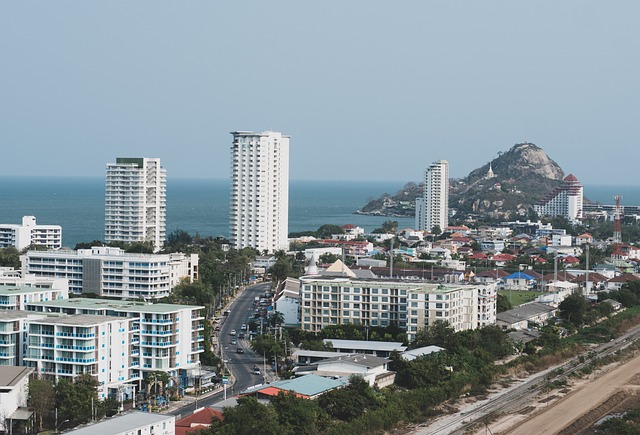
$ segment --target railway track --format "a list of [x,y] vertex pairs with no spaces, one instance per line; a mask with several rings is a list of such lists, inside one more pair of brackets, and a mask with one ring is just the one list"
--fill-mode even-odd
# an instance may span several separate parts
[[439,418],[426,425],[416,428],[416,433],[426,435],[462,434],[484,422],[493,420],[497,416],[522,409],[538,399],[549,386],[551,382],[566,380],[572,375],[592,365],[597,359],[611,355],[627,347],[640,338],[640,325],[610,342],[593,349],[579,357],[573,359],[532,376],[519,385],[510,388],[496,397],[489,399],[475,407],[465,411]]

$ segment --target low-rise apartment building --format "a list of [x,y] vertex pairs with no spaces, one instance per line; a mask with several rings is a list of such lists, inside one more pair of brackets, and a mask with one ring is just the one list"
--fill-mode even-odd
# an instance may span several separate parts
[[96,316],[115,316],[132,320],[131,328],[132,360],[130,371],[131,379],[140,379],[147,373],[159,370],[166,372],[171,376],[177,377],[184,371],[193,370],[198,366],[199,356],[204,350],[204,346],[202,306],[195,306],[171,304],[153,304],[144,302],[78,298],[73,299],[30,303],[26,307],[29,312],[48,313],[57,313],[71,315],[86,314]]
[[0,248],[14,247],[20,251],[32,245],[42,246],[47,248],[56,250],[62,248],[62,227],[58,225],[36,225],[36,217],[32,216],[23,216],[21,224],[0,224]]
[[25,303],[32,302],[66,299],[69,297],[68,280],[59,278],[43,278],[32,276],[28,276],[24,278],[17,276],[13,277],[0,277],[0,310],[25,310]]
[[134,358],[133,337],[133,319],[80,314],[68,316],[50,316],[28,320],[28,347],[24,358],[26,367],[34,368],[39,375],[58,380],[65,377],[71,378],[84,374],[92,375],[99,383],[98,390],[98,398],[105,398],[109,394],[109,390],[139,377]]
[[364,279],[314,275],[301,277],[301,325],[303,330],[317,333],[324,327],[334,324],[357,324],[384,327],[395,324],[407,331],[408,337],[411,341],[419,329],[426,327],[438,320],[446,321],[457,331],[475,328],[495,323],[496,305],[495,301],[496,289],[495,283],[468,285],[444,285],[431,283],[378,279]]
[[70,292],[78,294],[85,293],[94,293],[104,296],[123,299],[128,298],[157,299],[168,296],[173,288],[185,278],[191,282],[198,279],[198,254],[145,254],[127,253],[120,248],[106,247],[93,247],[89,249],[82,249],[74,251],[28,251],[21,259],[23,274],[31,274],[41,277],[68,278]]

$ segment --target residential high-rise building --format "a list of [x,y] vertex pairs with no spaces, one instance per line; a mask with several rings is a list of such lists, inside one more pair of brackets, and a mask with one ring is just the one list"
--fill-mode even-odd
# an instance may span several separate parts
[[288,190],[289,168],[289,137],[277,132],[270,131],[259,133],[243,131],[230,132],[233,136],[231,169],[232,179],[230,206],[230,242],[235,249],[250,247],[262,251],[288,250]]
[[129,243],[143,241],[152,242],[155,250],[159,251],[164,243],[166,230],[166,171],[160,164],[160,158],[117,158],[115,163],[107,164],[105,198],[105,242],[121,241]]
[[416,215],[417,229],[430,231],[437,226],[443,231],[448,225],[449,176],[448,171],[448,162],[444,160],[439,160],[431,164],[425,171],[425,182],[423,198],[416,202]]
[[583,187],[578,180],[573,174],[569,174],[563,180],[562,184],[544,197],[538,204],[534,205],[534,211],[540,215],[549,216],[562,216],[572,222],[576,222],[582,218],[583,206]]

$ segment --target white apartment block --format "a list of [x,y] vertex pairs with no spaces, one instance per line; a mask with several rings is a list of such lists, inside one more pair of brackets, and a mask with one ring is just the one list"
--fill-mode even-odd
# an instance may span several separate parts
[[115,163],[107,164],[105,196],[105,242],[121,241],[130,243],[142,241],[152,242],[155,250],[159,251],[162,247],[166,237],[166,170],[161,166],[159,158],[117,158]]
[[28,320],[28,347],[24,358],[26,366],[34,368],[39,375],[54,379],[69,378],[84,374],[90,374],[99,382],[98,397],[105,398],[109,393],[109,389],[113,389],[136,378],[137,367],[134,363],[133,332],[134,319],[80,314],[78,315],[52,317]]
[[448,217],[449,181],[448,162],[444,160],[439,160],[431,164],[425,171],[425,181],[424,192],[422,201],[416,201],[416,219],[419,230],[431,231],[435,226],[439,226],[442,232],[448,225]]
[[288,228],[289,137],[277,132],[270,131],[259,133],[243,131],[234,131],[231,149],[231,177],[232,181],[230,205],[230,240],[233,247],[237,249],[248,247],[271,253],[277,250],[288,250]]
[[495,323],[496,307],[495,300],[496,291],[495,284],[469,285],[443,285],[379,279],[363,279],[336,277],[305,276],[301,278],[301,326],[303,330],[317,333],[328,325],[349,323],[370,326],[385,327],[394,323],[406,330],[410,340],[414,339],[418,330],[425,327],[438,320],[446,321],[457,331],[473,329]]
[[43,317],[43,314],[29,313],[25,311],[13,310],[4,310],[0,312],[0,366],[19,366],[23,365],[23,358],[27,348],[27,329],[26,331],[27,320],[31,318],[36,319]]
[[69,295],[69,288],[67,279],[57,278],[43,278],[29,275],[23,278],[21,277],[6,277],[0,276],[0,310],[25,310],[25,303],[32,302],[45,301],[63,299],[68,299]]
[[62,248],[62,227],[58,225],[36,225],[36,217],[32,216],[24,216],[22,219],[22,224],[0,224],[0,248],[14,247],[20,251],[32,245],[43,246],[47,248],[56,250]]
[[158,299],[168,296],[170,292],[183,278],[191,282],[198,279],[198,255],[177,253],[169,254],[146,254],[126,253],[121,248],[105,247],[92,247],[91,249],[48,251],[29,251],[21,257],[22,269],[23,273],[50,278],[66,278],[69,282],[69,291],[76,294],[92,293],[115,298],[131,298]]
[[540,215],[545,216],[561,216],[572,222],[576,222],[582,218],[583,208],[583,187],[578,180],[573,174],[570,174],[563,179],[562,184],[553,191],[544,197],[538,204],[534,205],[534,211]]
[[96,299],[74,298],[75,299],[31,303],[26,305],[29,312],[44,313],[57,313],[71,315],[85,314],[96,316],[105,316],[129,319],[133,321],[132,325],[130,379],[139,379],[144,377],[145,373],[161,370],[176,378],[182,370],[193,370],[198,366],[199,356],[204,350],[205,343],[203,334],[204,328],[202,311],[205,307],[171,304],[154,304],[142,302]]

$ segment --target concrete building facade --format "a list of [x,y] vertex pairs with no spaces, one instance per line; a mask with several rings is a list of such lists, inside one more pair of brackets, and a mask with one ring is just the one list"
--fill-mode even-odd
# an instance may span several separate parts
[[91,293],[117,298],[133,298],[156,299],[168,296],[170,292],[183,278],[191,282],[198,279],[198,254],[187,255],[179,253],[167,254],[144,254],[126,253],[121,248],[105,247],[94,247],[90,249],[82,249],[75,251],[29,251],[21,257],[22,269],[23,273],[50,278],[66,278],[69,282],[69,291],[76,294]]
[[243,131],[234,131],[231,149],[231,166],[230,237],[231,245],[238,250],[247,247],[271,253],[277,250],[288,250],[288,199],[289,163],[289,137],[277,132],[270,131],[259,133]]
[[21,224],[0,224],[0,248],[14,247],[20,251],[32,245],[40,246],[55,250],[62,248],[62,227],[58,225],[37,225],[35,216],[23,216]]
[[418,330],[428,326],[438,320],[446,321],[457,331],[475,328],[495,323],[496,307],[496,283],[473,285],[442,285],[430,283],[377,279],[364,279],[329,276],[305,276],[300,278],[301,284],[301,326],[303,330],[317,333],[324,327],[334,324],[355,324],[384,327],[395,324],[406,330],[410,340],[414,338]]
[[117,158],[115,163],[107,164],[105,196],[105,242],[111,242],[120,241],[130,243],[144,241],[152,242],[156,251],[161,249],[166,237],[166,170],[161,166],[159,158]]
[[563,179],[562,184],[547,195],[537,204],[534,207],[535,212],[543,216],[562,216],[572,222],[576,222],[582,218],[583,210],[583,187],[578,180],[573,174],[570,174]]
[[424,192],[422,201],[416,201],[416,220],[419,230],[431,231],[437,225],[442,232],[448,225],[449,176],[449,163],[445,160],[439,160],[429,165],[425,172],[425,181]]

